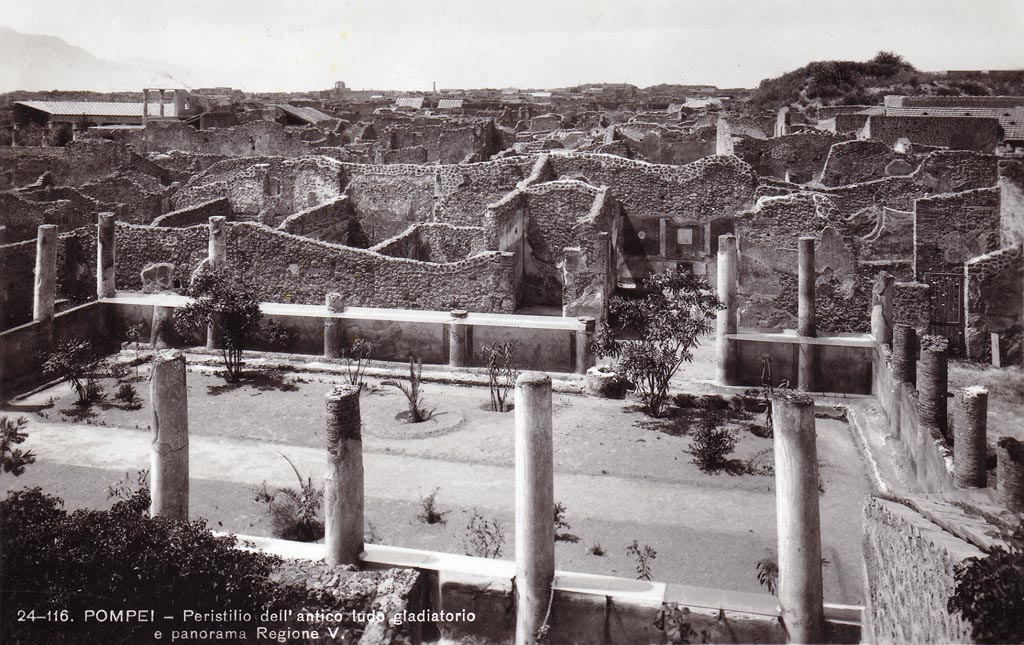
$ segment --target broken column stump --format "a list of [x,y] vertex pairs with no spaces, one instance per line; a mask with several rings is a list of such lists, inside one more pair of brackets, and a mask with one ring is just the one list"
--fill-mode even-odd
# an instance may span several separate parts
[[985,488],[987,484],[987,443],[986,438],[988,389],[978,386],[971,386],[957,392],[955,412],[953,453],[954,470],[953,475],[954,483],[961,488]]
[[356,385],[341,385],[326,395],[327,428],[327,468],[325,478],[325,531],[326,559],[329,564],[358,564],[364,545],[364,473],[361,436],[360,387]]

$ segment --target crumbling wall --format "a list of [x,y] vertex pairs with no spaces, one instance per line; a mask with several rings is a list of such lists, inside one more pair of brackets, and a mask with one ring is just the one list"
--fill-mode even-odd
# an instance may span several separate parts
[[888,176],[908,175],[918,166],[912,155],[897,153],[888,145],[881,141],[855,140],[832,144],[819,181],[826,186],[840,186],[868,181]]
[[428,262],[443,263],[456,262],[467,258],[475,250],[485,250],[480,248],[483,231],[481,227],[468,227],[456,226],[445,223],[436,222],[415,224],[401,234],[380,243],[369,249],[383,255],[412,259]]
[[193,270],[207,257],[209,236],[208,226],[198,225],[181,228],[164,228],[117,222],[115,233],[115,271],[116,289],[126,291],[141,291],[143,286],[141,271],[151,264],[166,263],[174,265],[170,281],[181,289],[187,288]]
[[14,147],[0,147],[0,191],[21,187],[35,182],[43,173],[64,167],[64,148]]
[[1020,365],[1024,356],[1022,330],[1024,323],[1024,246],[1019,243],[1011,247],[1005,248],[968,260],[965,265],[966,319],[965,337],[967,358],[988,362],[992,360],[992,334],[998,334],[999,365]]
[[14,192],[0,193],[0,226],[5,226],[8,243],[37,238],[39,225],[54,224],[64,231],[78,228],[90,222],[90,215],[73,209],[71,201],[61,199],[43,202],[30,200]]
[[999,163],[1000,212],[1001,242],[1004,247],[1024,242],[1024,163],[1015,159],[1002,159]]
[[233,215],[229,200],[225,197],[220,197],[208,201],[167,213],[156,218],[151,222],[151,226],[158,227],[187,227],[208,222],[209,218],[215,216],[222,216],[230,219]]
[[479,226],[488,205],[501,199],[531,173],[537,156],[494,159],[480,163],[438,166],[436,170],[437,176],[437,186],[436,219],[458,225]]
[[765,139],[743,138],[736,140],[734,144],[734,154],[753,167],[759,175],[791,180],[798,183],[805,183],[819,178],[832,145],[850,139],[848,135],[823,132],[804,132]]
[[432,221],[435,207],[436,177],[434,167],[403,165],[372,165],[344,164],[345,182],[344,194],[350,199],[352,209],[358,218],[370,244],[377,244],[407,229],[414,223]]
[[360,248],[366,248],[369,242],[362,230],[359,220],[353,211],[348,197],[343,196],[288,216],[277,228],[281,231],[295,235]]
[[958,613],[946,611],[947,600],[955,591],[954,569],[967,558],[984,556],[983,552],[975,546],[946,531],[923,515],[898,502],[871,497],[864,508],[865,609],[862,630],[862,642],[899,645],[910,643],[974,643],[972,628]]
[[121,143],[84,137],[65,145],[64,163],[53,170],[59,184],[78,186],[86,183],[101,180],[110,176],[129,165],[131,161],[132,151]]
[[257,156],[280,156],[289,157],[309,154],[310,148],[300,137],[276,122],[263,120],[228,128],[216,128],[205,130],[198,130],[180,121],[150,121],[135,140],[129,142],[139,153],[166,152],[174,150],[200,154],[219,155],[230,157]]
[[625,141],[628,147],[645,159],[653,163],[676,165],[687,164],[702,158],[716,154],[717,130],[715,125],[689,128],[674,127],[655,123],[632,122],[613,127],[614,133]]
[[954,150],[968,150],[991,154],[1002,141],[1005,134],[997,118],[913,116],[888,116],[876,115],[869,118],[863,130],[863,138],[880,140],[893,146],[899,139],[907,139],[915,144],[945,147]]
[[163,201],[167,192],[157,179],[149,175],[131,171],[121,171],[113,176],[81,185],[79,189],[82,194],[102,202],[119,205],[117,211],[119,219],[126,222],[141,224],[148,224],[161,214]]
[[915,241],[914,270],[918,280],[923,280],[926,273],[931,272],[962,274],[964,261],[998,249],[1000,244],[999,193],[998,188],[985,188],[956,193],[937,195],[918,199],[915,204]]

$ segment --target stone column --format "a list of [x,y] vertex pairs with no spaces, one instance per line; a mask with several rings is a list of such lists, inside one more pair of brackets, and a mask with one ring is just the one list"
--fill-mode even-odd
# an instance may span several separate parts
[[971,386],[958,391],[955,412],[953,455],[954,463],[953,483],[962,488],[985,488],[987,484],[987,447],[986,434],[988,389],[978,386]]
[[[816,336],[815,301],[815,237],[800,237],[798,242],[799,246],[798,273],[798,336],[812,338]],[[799,346],[798,373],[798,389],[805,391],[812,391],[816,388],[815,379],[816,346],[802,342]]]
[[97,233],[97,267],[96,271],[97,283],[97,297],[102,299],[116,296],[115,277],[115,214],[111,212],[103,212],[98,214]]
[[1024,443],[1010,437],[1001,437],[997,444],[997,479],[999,501],[1014,513],[1024,512]]
[[334,565],[358,563],[364,544],[364,472],[362,454],[360,400],[360,387],[355,385],[341,385],[326,395],[327,427],[327,469],[325,477],[325,538],[327,563]]
[[173,322],[175,307],[156,304],[153,308],[151,327],[150,343],[153,348],[158,349],[166,349],[172,347],[175,333]]
[[887,272],[881,272],[877,275],[872,292],[871,329],[872,335],[878,343],[890,344],[892,340],[892,333],[894,282],[894,276]]
[[576,318],[583,325],[583,329],[574,332],[576,364],[575,371],[579,374],[586,374],[588,369],[594,365],[595,361],[592,347],[593,339],[596,328],[596,320],[594,317],[585,316]]
[[552,393],[550,376],[541,372],[525,372],[517,378],[515,393],[515,524],[516,593],[517,609],[515,641],[518,645],[538,643],[537,631],[543,626],[548,607],[554,574],[554,525],[552,416],[551,399]]
[[[227,239],[226,218],[222,216],[211,216],[209,220],[209,232],[207,268],[212,271],[222,271],[227,263]],[[220,322],[215,318],[207,331],[207,349],[223,349],[223,342]],[[161,112],[162,110],[162,91],[161,93]]]
[[779,569],[779,602],[790,643],[824,643],[824,620],[819,505],[819,488],[816,446],[816,432],[812,398],[806,394],[782,390],[773,395],[774,441]]
[[153,410],[151,454],[151,516],[162,516],[172,519],[187,520],[189,507],[189,444],[185,358],[178,350],[160,352],[153,360],[150,390]]
[[717,369],[716,376],[719,383],[726,385],[734,385],[735,363],[735,343],[726,336],[737,332],[737,279],[738,263],[737,240],[733,234],[720,235],[717,259],[717,287],[719,300],[724,304],[725,308],[718,311],[716,315]]
[[[324,357],[329,358],[337,358],[341,357],[344,344],[344,326],[339,318],[329,316],[324,318]],[[341,293],[332,292],[325,295],[325,304],[329,314],[337,313],[344,310]]]
[[948,348],[947,338],[932,335],[923,337],[920,342],[920,358],[918,366],[918,406],[920,427],[925,431],[937,430],[945,438],[948,427],[947,416],[948,406],[947,402]]
[[33,321],[48,321],[53,319],[56,293],[56,271],[58,239],[57,235],[58,227],[54,225],[42,225],[38,227],[34,286]]
[[917,336],[915,328],[910,325],[901,323],[894,326],[892,344],[892,376],[894,380],[916,384],[917,378]]
[[144,121],[149,115],[149,89],[143,89],[143,115]]
[[464,310],[453,310],[449,312],[453,320],[448,322],[449,332],[449,365],[453,367],[464,367],[470,364],[472,356],[472,350],[469,339],[470,331],[470,326],[465,322],[468,316],[468,312]]

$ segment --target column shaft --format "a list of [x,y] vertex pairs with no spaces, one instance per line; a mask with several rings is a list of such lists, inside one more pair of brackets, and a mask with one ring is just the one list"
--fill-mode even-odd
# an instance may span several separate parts
[[33,309],[33,320],[38,321],[46,321],[53,318],[56,294],[56,272],[58,241],[57,235],[58,227],[54,225],[41,225],[38,229],[36,251]]
[[329,564],[358,564],[364,544],[364,472],[362,452],[360,403],[359,399],[360,387],[354,385],[341,385],[326,395],[327,421],[327,469],[325,477],[325,529],[326,559]]
[[[815,237],[800,237],[798,243],[798,335],[804,337],[816,337],[815,290]],[[815,379],[816,361],[816,346],[802,342],[799,346],[798,369],[798,388],[803,391],[813,391],[816,387]]]
[[718,311],[716,315],[717,368],[716,375],[719,383],[727,385],[735,384],[735,343],[726,336],[737,332],[737,305],[736,298],[737,290],[738,260],[737,241],[733,234],[719,236],[719,244],[717,258],[717,284],[718,296],[725,308]]
[[97,231],[97,267],[96,271],[97,285],[97,297],[102,299],[116,296],[115,253],[115,214],[111,212],[104,212],[98,214]]
[[172,519],[187,520],[189,507],[189,448],[186,373],[184,356],[175,349],[159,353],[154,359],[150,389],[153,412],[151,454],[151,516],[164,516]]
[[959,488],[985,488],[987,484],[987,445],[986,434],[988,389],[977,386],[973,386],[958,391],[955,410],[954,439],[953,451],[954,455],[954,482]]

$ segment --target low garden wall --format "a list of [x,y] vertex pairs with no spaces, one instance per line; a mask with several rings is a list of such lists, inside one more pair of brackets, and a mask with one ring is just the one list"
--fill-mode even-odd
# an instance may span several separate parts
[[816,352],[815,375],[816,391],[841,394],[870,394],[872,390],[871,342],[861,337],[828,337],[806,338],[792,334],[741,333],[728,335],[735,347],[736,357],[736,373],[732,376],[734,385],[761,387],[762,362],[765,357],[771,360],[772,385],[776,386],[787,379],[792,387],[796,388],[799,350],[801,344],[813,344]]

